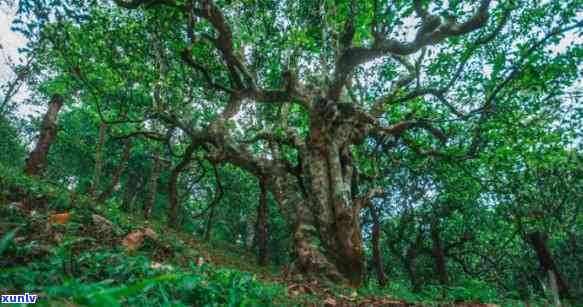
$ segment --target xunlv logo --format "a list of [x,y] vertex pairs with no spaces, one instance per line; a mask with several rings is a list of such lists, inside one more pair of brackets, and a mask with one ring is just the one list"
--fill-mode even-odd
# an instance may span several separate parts
[[13,303],[23,303],[28,304],[30,303],[35,304],[37,299],[37,295],[34,295],[26,293],[25,294],[17,295],[0,295],[0,302],[4,304]]

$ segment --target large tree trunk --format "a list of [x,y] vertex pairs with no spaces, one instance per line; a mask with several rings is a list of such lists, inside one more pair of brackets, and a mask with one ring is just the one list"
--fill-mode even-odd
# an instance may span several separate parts
[[296,179],[288,175],[282,175],[269,178],[268,187],[280,209],[286,217],[286,220],[291,221],[291,225],[293,237],[293,255],[295,259],[291,266],[290,273],[309,276],[313,275],[322,276],[338,282],[347,280],[341,274],[333,262],[322,252],[318,242],[320,241],[314,215],[309,208]]
[[436,271],[438,275],[440,284],[445,286],[448,285],[449,281],[446,258],[445,256],[443,242],[441,238],[439,227],[436,221],[431,227],[432,251],[432,255],[434,262]]
[[40,175],[47,165],[47,157],[51,146],[57,134],[58,125],[57,124],[58,113],[63,105],[64,99],[61,95],[55,94],[52,97],[49,103],[47,112],[45,113],[42,124],[39,139],[34,149],[30,153],[27,159],[25,169],[25,173],[29,175]]
[[105,141],[105,135],[109,126],[105,123],[101,123],[99,128],[98,141],[96,145],[94,172],[94,175],[91,187],[89,193],[90,196],[95,197],[96,191],[100,188],[101,182],[101,175],[103,167],[102,151],[103,145]]
[[115,192],[117,187],[120,179],[127,166],[127,162],[129,159],[132,144],[129,140],[124,146],[124,150],[122,154],[121,160],[118,165],[114,171],[112,179],[108,186],[105,189],[97,198],[98,203],[102,203],[106,200]]
[[157,198],[158,180],[161,170],[161,163],[160,158],[157,153],[154,157],[154,162],[149,179],[148,184],[148,194],[144,202],[143,209],[145,219],[149,219],[151,215],[151,212]]
[[257,217],[256,232],[255,238],[257,243],[258,251],[258,264],[262,266],[267,265],[268,261],[268,214],[267,192],[264,181],[260,181],[260,193],[259,202],[257,210]]
[[365,263],[360,222],[360,201],[356,201],[351,192],[353,168],[350,161],[350,153],[347,147],[340,147],[336,138],[330,131],[331,127],[325,126],[327,120],[323,118],[319,120],[312,120],[308,142],[306,185],[308,189],[308,199],[311,212],[317,212],[315,222],[321,243],[324,249],[326,257],[349,283],[356,287],[363,284],[365,272]]
[[[325,277],[337,282],[344,282],[357,287],[364,283],[365,263],[360,222],[360,202],[351,192],[353,168],[347,145],[340,145],[340,140],[347,144],[345,137],[338,137],[328,125],[329,121],[322,118],[310,121],[310,132],[306,141],[300,140],[299,163],[294,171],[274,152],[272,160],[263,160],[257,163],[251,152],[244,147],[236,145],[230,137],[222,134],[220,155],[215,158],[218,162],[227,161],[244,169],[258,177],[264,177],[269,190],[282,212],[292,224],[293,238],[293,253],[295,257],[290,273],[300,273],[307,276],[314,275]],[[210,131],[220,133],[224,126],[217,124]]]
[[550,271],[554,273],[559,291],[559,295],[563,298],[569,298],[570,296],[569,290],[567,285],[562,277],[557,265],[547,244],[544,234],[538,231],[527,234],[527,240],[532,246],[536,253],[542,270],[546,275]]
[[378,282],[380,287],[385,287],[387,284],[387,278],[385,274],[382,259],[382,254],[380,246],[380,236],[381,232],[379,219],[377,211],[371,205],[369,208],[371,215],[373,224],[372,231],[372,243],[373,257],[373,261],[377,275]]

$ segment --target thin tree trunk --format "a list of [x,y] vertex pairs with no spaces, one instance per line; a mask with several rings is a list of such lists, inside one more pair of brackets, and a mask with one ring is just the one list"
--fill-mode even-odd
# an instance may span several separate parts
[[423,238],[422,232],[419,231],[416,238],[415,242],[410,246],[407,252],[406,261],[407,270],[410,278],[411,283],[413,287],[413,292],[420,292],[421,290],[422,283],[417,273],[417,258],[422,244]]
[[[398,240],[393,240],[389,241],[389,248],[394,255],[399,258],[405,268],[410,280],[411,284],[413,288],[413,292],[419,292],[421,289],[421,283],[417,273],[416,261],[423,242],[423,234],[421,230],[418,230],[414,243],[409,243],[407,250],[403,256],[402,251],[397,245]],[[402,237],[405,228],[401,228],[399,237]]]
[[219,173],[217,167],[213,166],[214,173],[216,181],[216,186],[215,195],[210,206],[210,210],[207,221],[206,225],[205,230],[204,240],[208,242],[211,240],[212,230],[213,225],[214,221],[216,207],[219,203],[221,199],[223,194],[223,190]]
[[47,163],[47,159],[50,148],[56,137],[58,128],[57,124],[58,114],[64,102],[64,98],[60,95],[56,94],[52,96],[52,97],[49,103],[47,112],[45,113],[42,124],[39,139],[34,149],[30,153],[26,162],[25,173],[29,175],[39,175],[46,169]]
[[156,202],[158,186],[158,179],[160,174],[161,168],[161,163],[159,155],[156,153],[154,157],[154,162],[149,179],[148,184],[148,194],[144,202],[143,210],[145,219],[149,219],[151,215],[152,208]]
[[373,261],[377,275],[378,283],[381,288],[386,286],[388,282],[387,278],[385,274],[382,259],[382,252],[380,248],[380,238],[381,232],[379,218],[377,211],[373,208],[372,204],[369,204],[369,209],[372,219],[373,224],[372,231],[372,243],[373,257]]
[[115,170],[111,181],[104,191],[98,196],[97,201],[100,203],[102,203],[110,197],[113,193],[118,185],[120,179],[127,166],[127,162],[129,159],[132,144],[129,140],[125,145],[121,160]]
[[210,242],[212,235],[212,230],[214,222],[215,212],[215,205],[213,204],[210,209],[208,217],[206,223],[205,230],[204,241],[209,242]]
[[549,281],[552,293],[555,306],[560,307],[561,305],[560,297],[556,276],[551,269],[548,272],[549,277]]
[[[58,122],[58,114],[64,103],[64,98],[57,94],[52,96],[48,105],[48,109],[44,116],[38,141],[26,160],[25,170],[24,170],[27,175],[41,176],[47,166],[48,156],[51,147],[57,135],[58,129],[57,120]],[[40,206],[45,202],[44,197],[36,198],[21,191],[17,191],[15,194],[20,195],[24,195],[23,204],[24,208],[31,208]]]
[[268,214],[267,192],[264,181],[260,181],[260,191],[259,204],[257,208],[257,220],[255,240],[256,240],[258,248],[258,263],[261,267],[267,265],[268,261]]
[[92,197],[95,197],[97,191],[100,187],[101,183],[101,176],[103,165],[102,155],[102,151],[103,145],[105,141],[105,135],[108,128],[107,124],[101,123],[99,127],[99,131],[98,140],[95,151],[95,156],[94,175],[91,187],[88,194]]
[[127,179],[124,186],[124,192],[122,202],[122,210],[126,211],[127,212],[132,212],[133,202],[133,201],[137,193],[138,185],[138,181],[135,175],[131,173],[127,174]]
[[554,274],[558,288],[559,295],[563,298],[570,298],[570,293],[568,287],[559,271],[555,261],[545,239],[544,234],[538,231],[527,234],[527,239],[535,251],[537,255],[541,268],[545,273],[551,270]]
[[449,284],[449,280],[448,275],[446,259],[444,251],[443,243],[441,237],[439,227],[435,222],[431,228],[432,250],[432,254],[435,266],[436,271],[438,275],[440,284],[446,286]]
[[241,217],[241,222],[245,224],[245,237],[244,245],[245,249],[249,251],[253,251],[254,246],[256,246],[255,234],[256,228],[256,224],[253,223],[250,217],[250,215],[244,215],[242,216]]
[[196,148],[195,144],[191,143],[187,148],[183,156],[181,161],[172,169],[168,184],[169,202],[168,218],[168,222],[171,227],[177,227],[178,221],[178,209],[180,205],[179,201],[178,192],[178,188],[177,186],[180,173],[183,172],[190,163],[192,159],[192,156]]

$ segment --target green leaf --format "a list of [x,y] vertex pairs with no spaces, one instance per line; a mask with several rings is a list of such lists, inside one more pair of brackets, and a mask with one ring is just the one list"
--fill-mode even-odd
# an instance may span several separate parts
[[18,231],[22,226],[20,226],[13,229],[4,235],[0,241],[0,256],[2,256],[3,252],[7,249],[10,243],[11,242]]

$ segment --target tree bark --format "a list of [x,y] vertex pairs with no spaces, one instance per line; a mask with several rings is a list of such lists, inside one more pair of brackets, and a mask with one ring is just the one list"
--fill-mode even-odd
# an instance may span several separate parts
[[[45,170],[47,166],[48,156],[51,147],[57,135],[58,129],[58,114],[64,103],[64,98],[60,95],[56,94],[51,97],[48,105],[48,109],[44,116],[38,141],[26,160],[25,171],[24,169],[25,174],[33,176],[40,176]],[[20,190],[14,193],[18,195],[25,195],[22,201],[24,207],[27,208],[39,207],[46,203],[46,197],[36,198]]]
[[143,210],[145,219],[149,219],[151,215],[151,212],[157,198],[158,180],[160,174],[161,168],[161,163],[160,158],[157,153],[154,157],[154,162],[149,179],[148,184],[148,194],[144,202]]
[[268,262],[268,214],[267,192],[264,181],[260,181],[260,191],[259,204],[257,208],[257,216],[256,233],[255,238],[257,243],[258,251],[258,264],[261,266],[266,266]]
[[64,103],[64,99],[61,95],[55,94],[52,97],[48,105],[48,109],[44,116],[41,128],[39,139],[34,149],[30,153],[26,161],[25,172],[28,175],[39,175],[46,169],[47,163],[47,159],[50,148],[56,137],[58,128],[57,124],[58,114]]
[[546,275],[548,271],[552,271],[555,276],[559,292],[559,295],[563,298],[570,298],[570,292],[567,285],[564,280],[558,268],[550,250],[547,244],[544,234],[538,231],[537,231],[527,234],[527,241],[530,243],[537,255],[541,268]]
[[95,156],[94,175],[91,187],[89,193],[90,197],[95,197],[97,191],[100,187],[101,183],[101,175],[103,166],[102,155],[102,151],[103,145],[105,141],[105,135],[108,128],[108,125],[102,122],[99,127],[98,141],[97,142],[95,152]]
[[297,183],[296,179],[289,175],[278,174],[268,179],[267,186],[281,211],[286,216],[286,220],[290,222],[290,227],[292,228],[293,246],[292,254],[295,258],[288,273],[293,274],[301,274],[309,277],[313,275],[325,277],[337,282],[346,281],[332,261],[323,253],[318,245],[319,237],[314,215],[310,210],[306,200]]
[[[310,276],[326,277],[336,282],[342,282],[357,287],[363,284],[366,269],[360,223],[360,201],[351,192],[354,168],[346,138],[333,131],[336,128],[329,126],[332,121],[319,115],[315,110],[310,119],[309,135],[305,141],[298,138],[294,142],[299,149],[298,164],[293,171],[277,153],[272,153],[273,160],[256,158],[246,146],[239,144],[226,133],[224,123],[218,121],[209,128],[211,135],[218,135],[221,144],[220,151],[214,154],[210,159],[216,163],[228,162],[244,169],[257,177],[263,177],[278,206],[290,222],[293,233],[293,253],[294,259],[290,272]],[[343,133],[355,130],[348,127]]]
[[439,227],[435,222],[431,227],[432,251],[432,255],[434,262],[435,268],[438,275],[440,284],[446,286],[449,284],[449,280],[447,268],[446,255],[445,257],[443,242],[441,238]]
[[373,257],[373,261],[377,275],[377,279],[380,287],[382,288],[386,286],[388,282],[387,278],[385,274],[382,259],[382,252],[380,248],[380,237],[381,233],[379,217],[377,212],[374,207],[370,204],[369,208],[372,219],[373,224],[372,231],[372,243]]
[[267,188],[271,193],[281,211],[290,223],[293,230],[293,257],[295,258],[289,271],[292,274],[301,274],[308,277],[313,276],[324,277],[336,282],[342,282],[357,287],[364,283],[365,263],[360,224],[360,201],[351,194],[352,175],[354,171],[347,145],[340,145],[327,125],[331,121],[321,120],[311,120],[309,134],[306,142],[300,144],[298,164],[295,172],[290,172],[288,166],[280,162],[280,157],[260,165],[243,161],[241,153],[227,153],[225,156],[230,162],[242,167],[259,177],[265,177]]
[[116,189],[118,185],[120,179],[127,166],[127,162],[129,159],[132,144],[129,140],[124,146],[124,150],[122,154],[121,160],[115,170],[111,181],[105,189],[97,198],[97,202],[102,203],[110,197]]
[[366,268],[365,265],[360,222],[360,202],[354,200],[351,190],[353,168],[347,146],[340,145],[338,139],[342,139],[328,125],[330,119],[317,117],[311,121],[307,147],[307,172],[305,181],[308,188],[308,199],[309,209],[316,214],[315,224],[320,241],[325,251],[324,255],[327,259],[350,285],[357,287],[362,285]]

